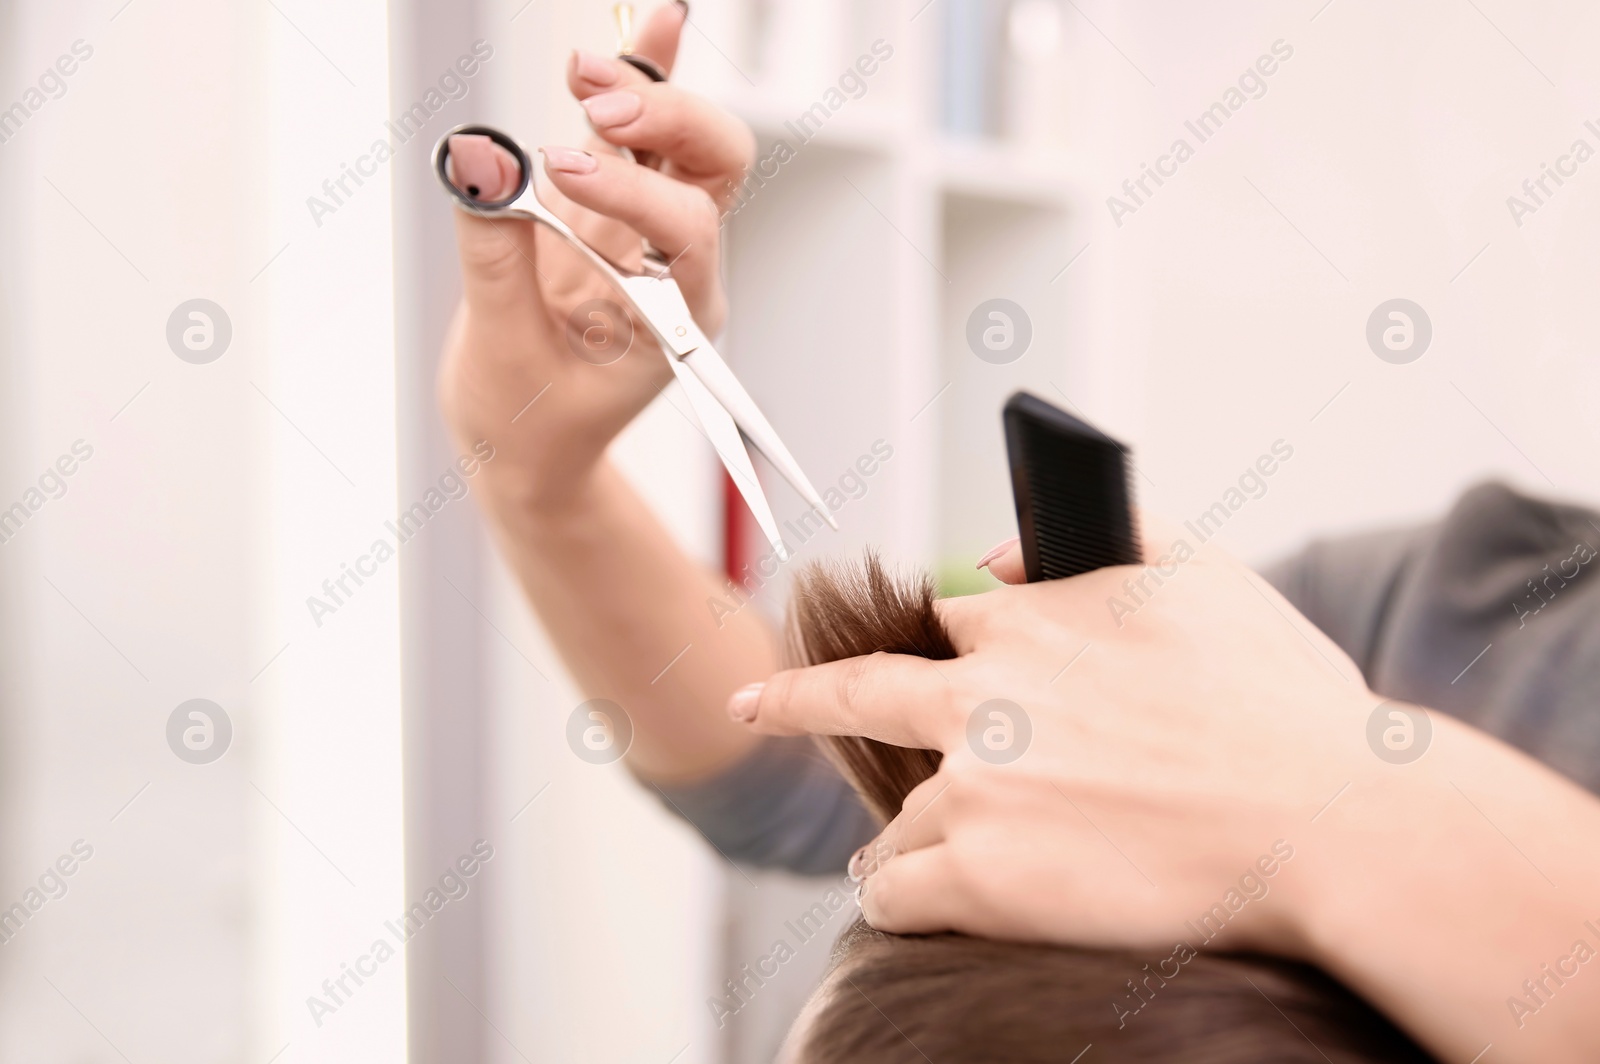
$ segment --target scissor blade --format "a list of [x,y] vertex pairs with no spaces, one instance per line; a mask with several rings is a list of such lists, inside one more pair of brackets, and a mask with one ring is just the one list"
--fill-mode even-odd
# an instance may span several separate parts
[[828,525],[837,531],[838,526],[831,512],[751,397],[713,347],[707,342],[682,357],[745,435],[810,505],[819,512]]
[[668,355],[667,359],[690,401],[699,422],[781,562],[788,560],[788,552],[779,534],[777,524],[762,490],[738,427],[726,409],[693,372],[676,357]]

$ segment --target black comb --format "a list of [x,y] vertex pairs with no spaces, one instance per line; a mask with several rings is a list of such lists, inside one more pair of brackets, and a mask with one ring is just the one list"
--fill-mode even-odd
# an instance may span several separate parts
[[1027,582],[1065,578],[1103,567],[1138,563],[1143,560],[1133,519],[1126,447],[1097,429],[1029,393],[1017,392],[1004,404],[1003,419]]

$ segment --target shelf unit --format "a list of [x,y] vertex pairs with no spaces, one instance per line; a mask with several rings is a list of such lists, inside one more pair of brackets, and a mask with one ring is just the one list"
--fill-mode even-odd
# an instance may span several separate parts
[[[955,18],[943,0],[879,0],[847,5],[840,0],[704,0],[696,5],[678,77],[744,117],[758,135],[758,158],[785,158],[775,175],[756,184],[725,227],[733,311],[725,346],[756,395],[819,484],[836,481],[875,440],[885,440],[896,455],[839,514],[843,533],[809,541],[800,553],[847,554],[868,545],[951,575],[952,590],[982,586],[982,580],[953,578],[959,566],[1014,530],[998,414],[1005,394],[1026,387],[1058,402],[1071,375],[1070,354],[1082,340],[1079,278],[1061,272],[1088,240],[1083,217],[1089,179],[1068,136],[1045,141],[956,135],[941,128],[944,34]],[[1026,354],[1004,366],[980,361],[966,345],[966,317],[991,297],[1013,300],[1028,313],[1034,334]],[[769,70],[773,47],[760,38],[762,26],[783,26],[808,42],[836,33],[830,56]],[[859,98],[826,95],[873,46],[894,51],[864,82]],[[803,142],[796,130],[818,103],[838,105]],[[1075,40],[1063,32],[1056,61],[1071,67]],[[779,510],[802,511],[802,503],[779,484]],[[762,544],[751,542],[746,557],[762,554]]]
[[[724,227],[732,313],[723,348],[820,489],[837,486],[857,459],[882,439],[894,454],[836,513],[842,531],[813,536],[796,550],[800,559],[855,556],[870,545],[900,563],[933,567],[947,590],[958,592],[993,586],[971,563],[983,550],[1015,531],[999,412],[1006,395],[1023,388],[1059,403],[1076,390],[1072,356],[1083,349],[1091,278],[1068,265],[1088,240],[1085,210],[1089,178],[1070,139],[1048,142],[955,135],[940,128],[946,0],[884,0],[846,5],[840,0],[697,0],[677,78],[708,94],[744,119],[758,135],[757,158],[785,158],[776,174],[754,186]],[[730,976],[740,961],[761,956],[830,884],[771,874],[752,881],[729,870],[725,878]],[[826,959],[832,931],[811,942],[721,1033],[727,1060],[768,1060]],[[1003,366],[980,360],[967,345],[967,318],[980,303],[997,296],[1021,305],[1034,331],[1027,353]],[[797,120],[879,39],[894,47],[858,99],[846,98],[803,143],[796,135]],[[766,70],[761,26],[785,26],[803,41],[836,33],[831,61],[812,57],[804,72]],[[776,477],[766,477],[780,520],[802,514],[804,504]],[[757,599],[776,616],[792,564]],[[742,557],[759,557],[767,548],[748,521]],[[1075,41],[1064,39],[1060,60],[1071,64]]]

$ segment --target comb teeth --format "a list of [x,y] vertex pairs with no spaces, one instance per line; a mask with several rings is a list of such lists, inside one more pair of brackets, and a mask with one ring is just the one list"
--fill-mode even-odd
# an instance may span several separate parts
[[1133,521],[1125,448],[1110,437],[1034,396],[1017,392],[1006,405],[1004,417],[1025,566],[1029,582],[1070,577],[1108,566],[1140,563],[1142,556]]

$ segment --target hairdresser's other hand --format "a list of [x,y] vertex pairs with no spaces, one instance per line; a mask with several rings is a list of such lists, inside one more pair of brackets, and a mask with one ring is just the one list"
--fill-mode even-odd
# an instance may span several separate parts
[[[879,929],[914,933],[951,928],[992,937],[1110,946],[1167,946],[1246,874],[1272,888],[1294,877],[1265,878],[1256,861],[1266,855],[1277,873],[1286,847],[1301,845],[1309,819],[1370,757],[1359,722],[1376,703],[1349,658],[1258,577],[1211,549],[1195,556],[1185,547],[1183,561],[1168,559],[1169,572],[1123,567],[940,602],[941,613],[962,656],[946,663],[883,654],[779,673],[742,707],[760,732],[861,734],[897,745],[939,749],[945,756],[940,772],[915,790],[879,842],[880,859],[863,896],[863,911]],[[1300,951],[1279,905],[1249,904],[1228,922],[1231,945]],[[1014,544],[987,562],[1005,578],[1021,580],[1020,553]]]
[[[857,858],[864,914],[876,928],[899,932],[954,930],[990,937],[1150,951],[1151,967],[1174,979],[1188,948],[1252,949],[1314,961],[1373,1002],[1443,1059],[1470,1060],[1492,1042],[1498,1058],[1513,1062],[1592,1061],[1600,1047],[1600,979],[1555,984],[1540,962],[1576,967],[1573,939],[1600,908],[1600,801],[1545,766],[1445,714],[1432,713],[1426,755],[1402,764],[1382,755],[1386,737],[1419,711],[1372,695],[1351,660],[1259,577],[1223,554],[1144,520],[1144,542],[1166,545],[1142,567],[1121,567],[939,603],[960,658],[940,662],[883,654],[784,672],[735,694],[729,712],[764,733],[854,734],[945,753],[939,771],[910,793],[899,816]],[[1530,974],[1561,994],[1533,1021],[1506,1008],[1507,993],[1525,993]],[[988,563],[1004,580],[1022,580],[1020,553],[1011,543]]]
[[[549,230],[525,221],[480,218],[455,211],[464,292],[440,370],[441,405],[461,447],[486,439],[495,449],[495,461],[484,466],[492,502],[556,506],[584,484],[608,443],[667,383],[671,372],[641,324],[631,322],[632,346],[623,346],[628,327],[616,316],[617,296],[593,269]],[[597,132],[583,151],[547,146],[542,153],[541,198],[602,253],[624,265],[638,266],[642,237],[673,261],[673,271],[698,322],[708,334],[715,334],[726,317],[726,299],[719,277],[719,219],[753,155],[753,135],[736,119],[669,83],[653,83],[630,64],[607,57],[575,52],[568,65],[568,84]],[[481,136],[451,140],[453,182],[488,202],[514,191],[518,175],[510,155]],[[685,17],[683,7],[672,2],[658,7],[641,31],[636,50],[670,70]],[[619,145],[653,153],[662,160],[659,171],[638,165],[617,154]]]

